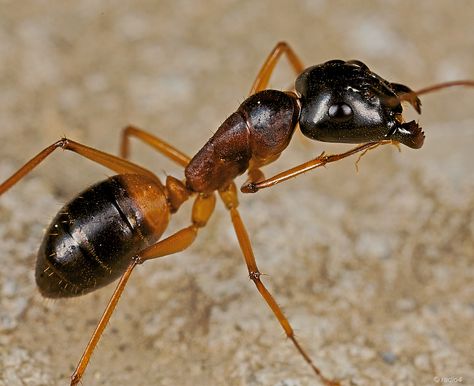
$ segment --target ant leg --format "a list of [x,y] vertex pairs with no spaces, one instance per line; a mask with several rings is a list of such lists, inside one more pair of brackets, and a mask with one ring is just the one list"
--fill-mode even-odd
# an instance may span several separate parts
[[204,227],[212,214],[215,206],[215,195],[201,195],[196,196],[192,211],[192,225],[187,227],[152,245],[144,249],[134,257],[132,262],[122,276],[95,330],[92,335],[80,360],[71,378],[71,386],[77,385],[81,379],[85,371],[94,350],[117,304],[132,271],[137,265],[149,260],[181,252],[189,247],[195,239],[197,234],[198,229]]
[[[359,164],[362,158],[363,157],[370,151],[375,149],[379,146],[385,144],[380,142],[377,144],[376,144],[373,146],[366,149],[359,154],[356,161],[355,162],[356,171],[358,172],[359,170]],[[400,142],[393,141],[392,144],[393,145],[396,147],[399,152],[401,152]]]
[[248,175],[247,179],[244,183],[244,186],[250,185],[254,185],[260,182],[265,180],[265,176],[261,169],[257,167],[253,168],[249,167],[247,174]]
[[179,252],[187,248],[195,239],[197,227],[192,226],[182,230],[155,244],[147,248],[136,256],[125,272],[122,276],[97,326],[90,339],[78,364],[71,378],[71,386],[77,385],[80,381],[86,369],[95,348],[100,339],[102,334],[106,327],[122,293],[132,271],[137,265],[143,263],[144,260],[149,259],[150,252],[154,252],[153,258],[155,258]]
[[0,185],[0,195],[2,194],[14,185],[38,165],[55,150],[60,148],[74,152],[80,155],[104,166],[120,174],[137,174],[146,175],[156,180],[157,178],[153,173],[139,166],[121,158],[84,145],[66,138],[63,138],[47,147],[30,160],[9,178]]
[[253,185],[265,180],[265,176],[261,168],[267,164],[275,161],[281,155],[279,154],[273,157],[265,159],[263,163],[258,160],[251,159],[247,171],[247,178],[243,185]]
[[120,297],[121,296],[129,278],[133,270],[139,262],[135,259],[128,267],[124,274],[122,276],[114,292],[111,297],[103,314],[87,345],[87,346],[71,378],[71,386],[75,386],[79,383],[88,364],[92,354],[110,318],[114,311]]
[[150,246],[141,252],[138,256],[140,262],[176,253],[181,251],[189,247],[195,239],[198,230],[206,225],[215,208],[216,198],[214,194],[209,195],[199,194],[194,201],[192,211],[192,225],[188,226],[155,244]]
[[157,137],[133,125],[129,125],[123,129],[120,150],[120,157],[127,159],[129,154],[129,147],[130,137],[134,137],[149,145],[168,158],[180,165],[186,167],[191,158],[186,155],[171,145]]
[[254,82],[250,91],[249,95],[252,95],[260,91],[264,90],[267,86],[272,73],[277,63],[283,54],[286,54],[287,57],[296,74],[300,74],[304,70],[304,66],[299,58],[295,53],[291,47],[285,42],[279,42],[274,48],[269,55],[265,61],[258,74]]
[[232,222],[248,269],[250,279],[254,282],[259,292],[269,306],[290,340],[291,340],[298,351],[325,385],[330,386],[336,386],[340,383],[328,379],[323,376],[320,370],[314,363],[295,337],[293,329],[288,320],[274,298],[261,281],[260,278],[261,274],[257,266],[248,234],[242,221],[237,208],[238,202],[236,186],[232,183],[228,188],[219,192],[220,196],[230,213]]
[[379,146],[389,144],[396,144],[397,142],[390,140],[381,140],[383,141],[371,142],[356,147],[346,152],[338,154],[327,155],[323,152],[318,157],[314,159],[280,173],[265,180],[255,183],[245,183],[241,188],[242,193],[254,193],[261,189],[270,187],[306,172],[316,168],[324,166],[329,163],[337,161],[357,153],[371,150]]

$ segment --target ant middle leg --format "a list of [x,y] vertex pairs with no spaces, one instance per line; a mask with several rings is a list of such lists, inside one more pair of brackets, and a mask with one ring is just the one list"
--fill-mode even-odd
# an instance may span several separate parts
[[9,178],[0,185],[0,196],[18,182],[58,148],[74,152],[99,164],[114,171],[119,174],[136,174],[147,175],[153,179],[158,180],[154,174],[146,169],[119,157],[115,156],[68,139],[63,138],[47,147],[31,159]]
[[232,183],[227,189],[219,191],[220,196],[230,213],[235,232],[248,269],[250,279],[254,282],[259,292],[278,320],[286,335],[291,340],[295,347],[312,369],[325,385],[330,386],[338,386],[339,382],[330,380],[323,376],[320,369],[314,363],[311,358],[299,343],[295,336],[294,331],[289,321],[272,295],[265,286],[260,279],[261,273],[258,268],[248,234],[240,216],[238,209],[238,199],[235,184]]
[[123,129],[120,148],[120,157],[127,159],[129,155],[130,137],[134,137],[138,139],[152,147],[157,151],[181,166],[186,167],[191,158],[163,140],[144,130],[132,125],[128,125]]
[[274,48],[269,55],[262,66],[254,82],[250,91],[249,95],[252,95],[258,92],[263,90],[267,87],[268,83],[276,65],[284,53],[287,57],[297,76],[304,70],[304,66],[302,62],[291,47],[285,42],[279,42]]
[[214,194],[210,195],[201,195],[196,196],[192,211],[192,223],[191,225],[176,232],[165,239],[161,240],[138,253],[133,259],[129,266],[121,278],[100,320],[89,341],[79,362],[71,378],[71,386],[77,385],[80,381],[86,369],[95,348],[112,315],[132,271],[137,265],[149,260],[177,253],[186,249],[192,244],[196,237],[198,230],[206,225],[214,210],[216,198]]

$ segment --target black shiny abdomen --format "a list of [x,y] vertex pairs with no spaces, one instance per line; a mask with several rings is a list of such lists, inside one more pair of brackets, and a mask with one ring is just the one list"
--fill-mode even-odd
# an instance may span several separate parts
[[39,251],[36,266],[36,282],[43,296],[56,298],[78,296],[93,291],[110,283],[119,277],[130,263],[132,257],[147,246],[157,241],[163,232],[157,232],[147,221],[146,214],[131,193],[141,189],[152,189],[159,190],[163,188],[146,177],[130,175],[118,175],[101,182],[84,191],[61,209],[48,228]]

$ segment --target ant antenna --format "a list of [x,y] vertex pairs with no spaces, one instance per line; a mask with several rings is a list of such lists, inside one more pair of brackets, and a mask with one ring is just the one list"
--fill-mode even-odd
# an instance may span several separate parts
[[437,84],[420,89],[420,90],[403,93],[395,97],[390,97],[384,98],[386,105],[390,106],[394,106],[401,102],[406,101],[415,106],[417,97],[421,95],[426,94],[437,91],[443,89],[453,87],[463,86],[468,87],[474,87],[474,80],[457,80],[455,81],[450,81]]

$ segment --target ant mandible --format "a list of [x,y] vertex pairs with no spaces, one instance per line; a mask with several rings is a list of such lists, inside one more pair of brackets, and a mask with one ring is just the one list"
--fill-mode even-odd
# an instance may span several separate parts
[[[248,178],[240,190],[245,193],[256,192],[313,169],[358,153],[362,155],[380,145],[400,143],[412,148],[421,148],[425,134],[415,121],[403,121],[401,101],[408,101],[419,114],[421,105],[418,95],[453,86],[474,86],[474,81],[458,81],[443,83],[414,92],[406,86],[389,82],[374,73],[362,62],[335,60],[306,68],[288,44],[280,41],[269,55],[258,74],[248,97],[233,114],[228,117],[208,142],[191,158],[164,141],[145,131],[133,126],[126,127],[123,132],[119,157],[98,150],[64,138],[47,147],[0,185],[0,196],[13,186],[58,148],[72,151],[112,170],[117,174],[85,190],[60,210],[47,230],[38,253],[36,264],[36,281],[42,296],[53,298],[81,296],[121,278],[71,378],[71,385],[77,385],[135,267],[149,260],[183,251],[193,243],[200,228],[204,227],[214,210],[217,192],[229,212],[251,279],[297,350],[325,385],[339,385],[324,376],[298,341],[288,320],[262,281],[247,232],[239,214],[237,190],[233,180],[247,170]],[[287,147],[298,124],[304,136],[320,141],[359,144],[347,152],[330,155],[322,154],[314,159],[265,180],[261,167],[275,161]],[[149,170],[128,161],[129,142],[132,137],[142,141],[184,168],[185,180],[167,176],[165,185]],[[265,89],[275,66],[284,53],[297,76],[294,90],[282,91]],[[163,240],[159,240],[168,225],[170,216],[191,196],[195,196],[190,225]]]

